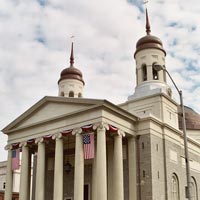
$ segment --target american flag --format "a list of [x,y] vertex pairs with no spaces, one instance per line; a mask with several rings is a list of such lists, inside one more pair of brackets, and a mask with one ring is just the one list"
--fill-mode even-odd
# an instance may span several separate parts
[[83,141],[84,155],[84,159],[93,159],[94,157],[94,134],[84,134],[83,137]]
[[14,170],[19,169],[19,165],[20,157],[19,159],[20,149],[14,149],[16,150],[12,150],[12,170]]

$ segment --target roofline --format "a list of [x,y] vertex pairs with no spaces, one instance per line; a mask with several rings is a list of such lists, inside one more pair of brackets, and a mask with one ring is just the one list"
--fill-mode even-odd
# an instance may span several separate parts
[[[154,122],[158,124],[163,128],[166,128],[172,131],[177,134],[183,139],[184,135],[183,137],[183,133],[182,130],[178,129],[175,128],[166,123],[161,122],[160,120],[151,116],[150,116],[143,118],[139,119],[139,123],[141,121],[147,121],[149,120]],[[189,136],[187,136],[188,141],[197,146],[200,147],[200,142],[199,142],[191,137]]]
[[153,94],[148,96],[144,96],[133,99],[128,100],[125,102],[117,105],[120,106],[127,105],[128,104],[135,101],[140,101],[142,99],[151,98],[157,96],[162,96],[166,98],[172,102],[174,104],[178,106],[179,105],[181,104],[179,104],[174,100],[164,93],[155,93],[157,94]]
[[[18,117],[1,130],[4,134],[9,133],[9,129],[14,126],[18,123],[24,119],[29,115],[35,111],[46,102],[50,101],[53,102],[61,102],[66,103],[64,102],[72,103],[95,104],[93,105],[95,106],[91,106],[91,110],[94,107],[96,108],[100,106],[103,106],[117,113],[127,117],[128,118],[134,121],[137,121],[138,119],[139,118],[116,105],[112,103],[107,100],[97,99],[79,98],[60,97],[52,96],[46,96],[44,97],[32,106]],[[89,108],[86,109],[89,110]],[[51,120],[50,118],[49,120]]]

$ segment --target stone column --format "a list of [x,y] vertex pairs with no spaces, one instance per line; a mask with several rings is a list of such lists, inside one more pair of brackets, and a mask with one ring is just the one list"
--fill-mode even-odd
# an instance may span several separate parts
[[81,134],[82,130],[80,129],[75,129],[72,134],[75,135],[76,139],[75,146],[75,164],[74,181],[74,200],[83,200],[84,194],[84,163],[83,146],[82,136]]
[[97,172],[96,172],[98,176],[97,181],[97,200],[107,200],[107,175],[106,152],[106,129],[108,129],[108,126],[105,124],[101,123],[97,125],[94,125],[93,129],[97,129],[97,159],[96,157],[97,164],[96,162],[97,168]]
[[124,133],[123,133],[118,130],[118,132],[114,137],[114,143],[113,168],[113,199],[118,200],[124,200],[124,193],[123,176],[123,156],[122,139],[122,135],[124,135]]
[[12,146],[8,145],[5,148],[5,150],[8,150],[7,168],[6,171],[6,183],[5,196],[5,200],[12,200],[12,194],[13,180],[12,165]]
[[36,196],[36,191],[35,193],[36,189],[36,178],[37,164],[37,154],[34,154],[33,157],[33,162],[32,160],[33,164],[32,162],[33,169],[32,174],[32,191],[31,192],[32,196],[31,200],[35,200]]
[[45,200],[45,143],[43,138],[40,138],[36,140],[36,142],[38,145],[37,159],[37,163],[36,180],[36,185],[35,196],[35,200]]
[[19,196],[19,200],[29,200],[30,198],[29,194],[30,189],[29,174],[29,147],[28,147],[26,142],[20,144],[20,147],[22,147],[22,153],[21,168],[20,185]]
[[136,144],[135,137],[132,136],[128,138],[128,160],[129,168],[128,166],[129,170],[129,200],[137,200],[137,188],[136,173],[137,175],[136,168]]
[[56,142],[55,147],[55,159],[54,176],[54,187],[53,200],[63,200],[63,141],[62,136],[61,134],[57,134],[53,136],[53,140],[54,138]]
[[32,193],[31,195],[32,190],[31,192],[32,183],[31,172],[32,174],[31,169],[32,162],[31,164],[32,160],[32,152],[29,150],[28,165],[28,185],[29,183],[28,188],[28,194],[29,200],[30,200]]
[[107,172],[108,170],[107,176],[108,192],[108,200],[113,200],[113,149],[114,151],[113,146],[113,141],[112,141],[108,143],[107,146],[107,157],[108,155],[107,162]]
[[97,181],[96,166],[97,168],[96,163],[96,144],[95,146],[95,153],[92,165],[92,200],[97,200]]
[[153,80],[153,72],[152,65],[147,65],[147,80],[149,81]]

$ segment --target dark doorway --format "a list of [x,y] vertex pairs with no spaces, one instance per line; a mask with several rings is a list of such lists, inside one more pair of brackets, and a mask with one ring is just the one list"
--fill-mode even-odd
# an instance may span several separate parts
[[89,184],[85,184],[84,187],[84,200],[89,200]]

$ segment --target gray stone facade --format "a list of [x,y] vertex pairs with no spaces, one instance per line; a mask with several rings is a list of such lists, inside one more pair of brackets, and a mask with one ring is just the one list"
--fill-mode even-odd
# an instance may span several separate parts
[[[154,200],[159,200],[172,199],[172,177],[175,173],[178,179],[180,200],[185,199],[186,173],[185,165],[183,144],[178,144],[173,142],[166,139],[165,135],[157,136],[153,134],[146,134],[137,137],[137,144],[138,178],[138,199],[147,200],[151,199]],[[200,169],[193,169],[191,166],[191,173],[192,179],[196,181],[198,200],[200,197],[200,193],[198,190],[200,186]],[[190,164],[195,163],[200,163],[200,155],[195,154],[190,152]]]

